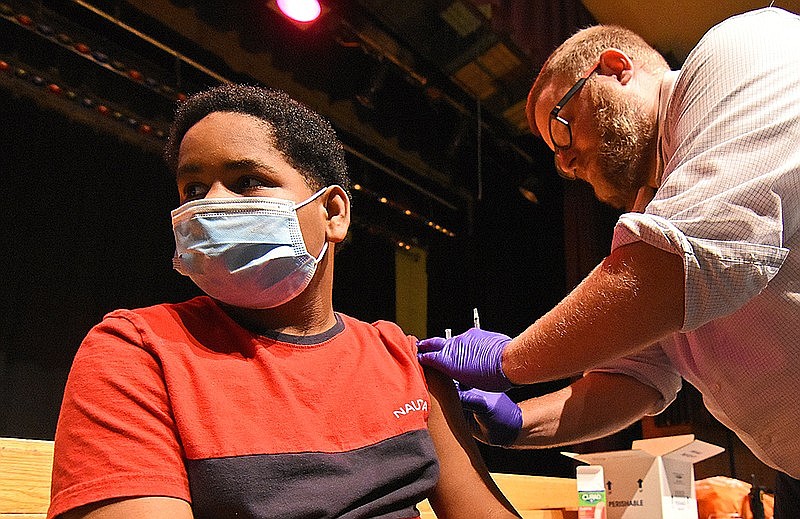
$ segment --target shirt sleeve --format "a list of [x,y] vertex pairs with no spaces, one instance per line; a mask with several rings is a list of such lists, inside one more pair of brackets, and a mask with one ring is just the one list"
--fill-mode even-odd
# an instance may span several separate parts
[[654,344],[637,353],[596,367],[586,372],[597,372],[621,374],[632,377],[644,384],[654,388],[661,394],[661,399],[655,403],[647,413],[649,415],[656,415],[668,407],[675,399],[682,386],[682,379],[680,375],[675,369],[662,349],[658,344]]
[[800,17],[790,16],[777,9],[764,9],[739,17],[710,31],[687,58],[668,103],[661,140],[665,162],[662,184],[643,214],[625,213],[617,223],[611,249],[639,240],[684,258],[686,310],[682,331],[689,331],[719,317],[730,314],[758,295],[777,273],[789,252],[784,243],[798,228],[800,169],[800,108],[797,72],[800,68],[800,54],[776,53],[775,48],[796,48],[800,25]]
[[124,318],[108,317],[91,331],[80,346],[69,375],[56,432],[51,501],[48,517],[53,517],[79,506],[112,498],[153,495],[174,497],[190,501],[189,489],[182,454],[159,362],[142,345],[140,333],[133,324]]
[[690,331],[710,321],[735,311],[760,292],[777,273],[788,253],[788,249],[762,244],[734,240],[716,240],[687,236],[676,224],[665,218],[653,215],[629,213],[621,216],[614,233],[612,250],[634,241],[643,241],[662,250],[676,254],[683,258],[685,280],[685,315],[681,332]]

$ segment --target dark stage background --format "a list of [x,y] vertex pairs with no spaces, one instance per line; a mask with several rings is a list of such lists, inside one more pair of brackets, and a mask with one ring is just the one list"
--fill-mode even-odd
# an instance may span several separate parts
[[[0,346],[0,436],[52,439],[63,389],[72,358],[83,336],[107,311],[122,307],[131,308],[185,299],[199,292],[189,281],[170,269],[173,244],[168,212],[178,204],[173,182],[159,154],[46,108],[25,97],[0,88],[0,168],[4,186],[2,190],[3,306]],[[551,307],[565,294],[562,201],[557,180],[552,187],[554,194],[533,205],[487,163],[482,201],[476,207],[474,232],[456,239],[434,242],[428,250],[428,333],[440,335],[447,326],[457,333],[471,326],[471,308],[479,307],[483,327],[515,335]],[[348,243],[337,256],[334,298],[337,310],[367,320],[394,319],[394,255],[396,245],[356,223]],[[573,463],[553,450],[518,453],[483,447],[492,470],[550,475],[571,475]],[[562,386],[566,381],[518,390],[518,398]],[[366,203],[355,196],[354,214]]]

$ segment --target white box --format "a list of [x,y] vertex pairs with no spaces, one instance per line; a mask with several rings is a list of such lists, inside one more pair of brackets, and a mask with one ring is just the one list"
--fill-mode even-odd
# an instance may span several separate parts
[[584,463],[603,466],[606,483],[607,519],[698,519],[698,513],[694,482],[694,464],[724,451],[724,448],[695,439],[694,435],[683,435],[633,441],[631,450],[583,454],[565,452],[561,453]]

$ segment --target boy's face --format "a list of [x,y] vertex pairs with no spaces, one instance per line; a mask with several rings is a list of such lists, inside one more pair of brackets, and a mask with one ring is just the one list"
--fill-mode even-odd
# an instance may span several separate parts
[[[208,198],[265,197],[286,199],[298,203],[307,199],[316,192],[308,186],[303,175],[289,164],[282,153],[273,146],[274,139],[271,124],[253,116],[229,112],[213,112],[199,121],[187,131],[180,144],[176,177],[181,204],[194,200]],[[326,215],[323,196],[297,211],[306,245],[310,253],[315,255],[320,252],[325,239],[324,220]]]

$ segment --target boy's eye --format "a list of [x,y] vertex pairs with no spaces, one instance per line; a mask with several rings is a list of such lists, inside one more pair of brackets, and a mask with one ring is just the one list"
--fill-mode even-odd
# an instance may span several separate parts
[[261,179],[256,177],[248,176],[239,179],[238,184],[239,191],[245,191],[249,189],[253,189],[263,187],[267,187],[266,183]]
[[208,191],[208,188],[202,184],[196,183],[191,183],[193,184],[188,184],[184,187],[183,192],[184,199],[188,201],[189,200],[203,198]]

